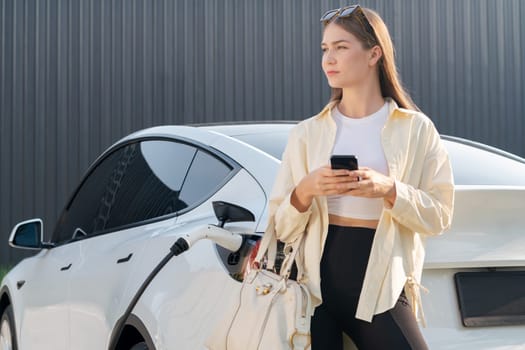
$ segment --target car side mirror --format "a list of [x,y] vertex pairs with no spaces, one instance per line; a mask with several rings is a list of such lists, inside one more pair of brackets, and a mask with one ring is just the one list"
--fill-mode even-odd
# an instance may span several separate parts
[[39,250],[43,248],[49,248],[53,246],[52,244],[46,243],[43,242],[43,223],[41,219],[32,219],[17,224],[13,229],[10,236],[9,241],[10,246],[17,248],[36,250]]

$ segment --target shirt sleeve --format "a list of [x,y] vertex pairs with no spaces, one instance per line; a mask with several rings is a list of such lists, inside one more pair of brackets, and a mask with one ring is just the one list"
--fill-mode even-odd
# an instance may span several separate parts
[[424,234],[439,235],[450,226],[452,220],[454,200],[454,183],[451,165],[448,154],[433,123],[429,123],[427,143],[420,184],[417,188],[397,180],[395,181],[396,193],[396,198],[391,209],[392,217],[403,225],[414,231]]
[[291,130],[287,145],[283,154],[282,161],[270,196],[269,207],[270,218],[269,223],[274,225],[274,230],[278,239],[286,243],[294,242],[304,232],[312,210],[311,205],[306,211],[302,212],[298,211],[291,203],[290,199],[295,187],[308,172],[306,162],[306,152],[304,144],[298,136],[297,127]]

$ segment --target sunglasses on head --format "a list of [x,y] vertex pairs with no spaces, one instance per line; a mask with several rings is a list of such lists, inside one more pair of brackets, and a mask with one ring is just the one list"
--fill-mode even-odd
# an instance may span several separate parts
[[320,21],[325,23],[330,21],[338,17],[343,18],[349,17],[353,14],[360,14],[364,21],[363,21],[368,31],[375,37],[375,32],[364,12],[359,4],[355,4],[357,5],[352,5],[340,8],[327,11],[320,19]]

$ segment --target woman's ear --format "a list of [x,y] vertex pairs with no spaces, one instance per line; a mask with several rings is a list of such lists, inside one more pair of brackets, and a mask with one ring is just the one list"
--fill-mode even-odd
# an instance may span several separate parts
[[370,49],[370,54],[369,65],[372,66],[376,65],[382,56],[382,50],[380,46],[378,44]]

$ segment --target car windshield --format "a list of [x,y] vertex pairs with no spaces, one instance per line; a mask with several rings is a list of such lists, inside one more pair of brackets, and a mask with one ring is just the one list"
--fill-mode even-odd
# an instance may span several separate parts
[[[446,147],[449,152],[454,172],[454,176],[456,185],[492,185],[515,186],[525,186],[525,161],[518,157],[497,149],[457,138],[444,136],[444,142]],[[289,131],[293,125],[283,125],[279,130],[266,131],[262,132],[244,133],[237,135],[230,135],[263,151],[280,160],[286,145]]]

